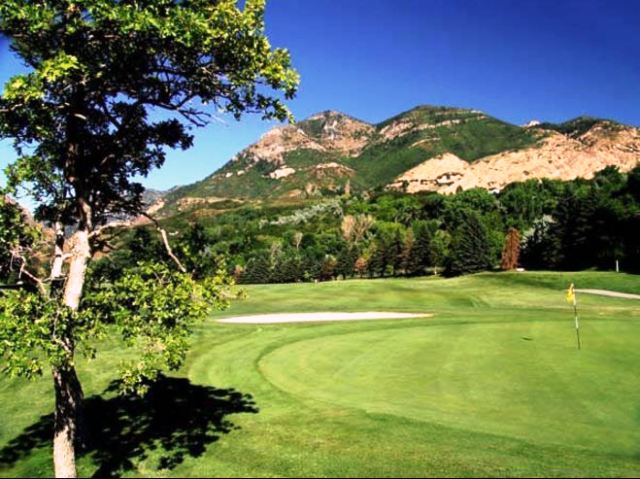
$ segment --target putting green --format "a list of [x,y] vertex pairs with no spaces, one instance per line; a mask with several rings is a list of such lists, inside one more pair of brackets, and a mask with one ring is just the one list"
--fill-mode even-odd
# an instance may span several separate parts
[[386,329],[327,336],[294,342],[269,353],[261,359],[259,366],[265,377],[280,389],[300,397],[363,410],[369,413],[386,414],[451,426],[471,431],[497,434],[547,444],[564,444],[595,449],[601,452],[636,454],[640,438],[638,426],[638,386],[637,371],[619,366],[633,358],[640,365],[640,350],[631,343],[619,339],[637,332],[634,325],[623,321],[603,321],[591,323],[583,333],[587,338],[584,350],[578,351],[572,342],[574,331],[567,322],[532,321],[512,323],[421,325],[399,329]]
[[[80,476],[205,477],[637,477],[640,473],[640,301],[589,295],[579,296],[583,350],[577,351],[572,309],[565,301],[564,289],[570,281],[582,287],[640,293],[640,276],[587,272],[553,273],[484,274],[452,279],[427,278],[247,286],[248,298],[196,328],[186,366],[164,382],[171,394],[163,398],[163,408],[132,409],[105,389],[116,376],[120,361],[132,357],[113,339],[102,343],[96,360],[78,358],[79,372],[88,399],[97,406],[92,422],[104,427],[104,417],[113,418],[97,436],[106,443],[78,457]],[[51,477],[50,414],[54,405],[51,382],[48,376],[33,382],[0,378],[0,477]],[[242,315],[320,312],[391,311],[420,314],[429,310],[433,317],[395,320],[275,324],[223,324],[219,318]],[[214,400],[203,407],[199,400],[215,392]],[[176,458],[171,468],[160,466]]]

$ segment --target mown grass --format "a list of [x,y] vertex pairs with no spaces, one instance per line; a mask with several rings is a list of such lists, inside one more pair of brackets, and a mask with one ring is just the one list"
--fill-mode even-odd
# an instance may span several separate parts
[[[249,297],[223,315],[277,312],[390,310],[432,313],[432,317],[408,320],[313,324],[249,325],[218,324],[210,320],[198,329],[188,361],[179,375],[192,383],[179,383],[185,394],[164,398],[179,417],[191,415],[191,428],[208,420],[202,409],[191,409],[187,394],[197,385],[235,390],[252,396],[257,412],[240,404],[246,399],[215,403],[224,408],[228,429],[212,423],[209,434],[192,434],[170,413],[153,420],[181,426],[180,434],[158,433],[158,427],[124,421],[124,427],[107,428],[112,440],[121,436],[127,447],[99,456],[94,448],[79,460],[83,475],[107,471],[113,475],[202,477],[215,476],[633,476],[640,474],[640,379],[636,376],[640,359],[640,301],[581,295],[578,302],[582,323],[583,350],[577,351],[571,308],[565,303],[563,290],[570,281],[581,287],[640,292],[640,277],[617,273],[566,273],[483,274],[453,279],[425,278],[246,287]],[[48,379],[31,384],[15,380],[0,381],[0,457],[6,460],[9,442],[19,437],[53,407]],[[97,361],[81,363],[81,376],[88,396],[101,393],[112,379],[122,353],[115,344],[105,344]],[[43,441],[30,445],[23,440],[24,454],[0,467],[0,476],[50,476],[50,447]],[[109,394],[104,395],[105,414],[113,414]],[[126,437],[142,438],[136,451],[135,442]]]

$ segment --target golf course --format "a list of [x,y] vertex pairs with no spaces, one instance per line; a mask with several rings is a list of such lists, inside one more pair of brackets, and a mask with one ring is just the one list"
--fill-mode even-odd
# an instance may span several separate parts
[[[587,476],[628,477],[640,475],[640,300],[579,293],[577,297],[582,349],[578,350],[572,308],[565,299],[565,290],[572,281],[578,288],[640,293],[640,276],[585,271],[581,273],[487,273],[450,279],[434,278],[335,281],[323,283],[245,286],[247,297],[198,326],[185,367],[170,377],[162,377],[145,399],[119,396],[109,388],[124,353],[108,342],[100,344],[97,359],[79,359],[79,375],[85,386],[87,440],[79,459],[79,475],[101,477],[140,476],[172,477],[303,476]],[[0,476],[50,476],[53,397],[48,376],[39,381],[0,379]],[[393,319],[262,324],[219,323],[218,319],[259,314],[375,311],[412,313],[417,316]]]

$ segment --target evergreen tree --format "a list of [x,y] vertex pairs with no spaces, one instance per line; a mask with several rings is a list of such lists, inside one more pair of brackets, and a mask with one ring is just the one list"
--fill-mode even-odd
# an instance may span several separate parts
[[271,273],[270,262],[266,254],[262,254],[252,258],[248,261],[241,281],[245,284],[265,284],[271,282]]
[[439,229],[438,228],[433,235],[431,242],[431,246],[429,258],[430,258],[430,263],[433,267],[433,274],[438,275],[438,267],[443,267],[449,256],[451,241],[451,235],[446,231]]
[[417,221],[412,224],[412,231],[415,238],[415,242],[411,252],[408,268],[408,275],[421,275],[425,273],[427,267],[431,266],[432,233],[430,224],[426,221]]
[[394,232],[386,249],[387,262],[389,274],[392,275],[398,276],[403,272],[404,256],[404,238],[403,231],[398,227]]
[[542,218],[534,223],[533,229],[529,232],[524,241],[520,257],[521,263],[526,269],[538,270],[551,269],[555,267],[558,247],[557,243],[551,233],[550,226],[550,217],[546,218]]
[[593,265],[594,252],[590,240],[593,236],[593,218],[596,205],[594,197],[583,187],[568,191],[562,196],[553,214],[554,220],[550,227],[550,238],[553,255],[552,266],[558,268],[566,270],[581,270]]
[[352,245],[345,245],[340,251],[337,258],[336,274],[346,279],[354,276],[354,269],[355,263],[358,257],[358,251],[356,247]]
[[308,250],[304,250],[304,253],[302,261],[303,281],[312,281],[320,279],[321,262],[312,252]]
[[404,242],[402,247],[401,264],[402,273],[406,276],[414,275],[415,271],[413,268],[413,253],[415,245],[415,237],[412,228],[408,228],[405,234]]
[[464,213],[464,219],[454,233],[452,239],[450,255],[447,265],[447,274],[452,275],[458,275],[478,272],[492,268],[492,260],[490,252],[491,247],[486,229],[475,212],[466,210]]
[[373,245],[373,249],[371,253],[370,258],[368,262],[368,274],[370,278],[377,277],[384,277],[386,271],[387,263],[387,258],[385,246],[383,242],[377,239]]
[[303,277],[302,265],[299,256],[291,254],[287,254],[280,262],[276,269],[272,272],[273,278],[273,282],[286,283],[290,283],[302,281]]

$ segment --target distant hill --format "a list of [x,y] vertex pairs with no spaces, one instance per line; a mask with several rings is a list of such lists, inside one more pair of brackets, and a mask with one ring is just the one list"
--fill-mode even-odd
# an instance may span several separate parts
[[566,180],[582,177],[588,178],[609,164],[628,171],[640,161],[640,129],[607,120],[583,117],[558,124],[532,122],[525,126],[512,125],[477,110],[445,107],[420,106],[374,125],[336,111],[321,112],[295,124],[276,127],[239,153],[221,168],[201,181],[171,190],[163,198],[162,209],[165,213],[241,200],[299,199],[377,189],[395,189],[408,192],[433,191],[449,193],[478,186],[497,190],[512,182],[544,177]]

